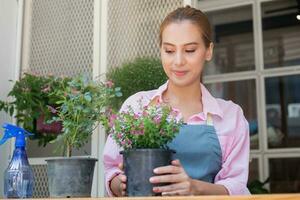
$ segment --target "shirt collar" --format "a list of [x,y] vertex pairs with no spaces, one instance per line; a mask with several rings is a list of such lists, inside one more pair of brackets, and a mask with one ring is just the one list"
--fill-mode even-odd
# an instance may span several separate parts
[[[211,95],[204,85],[200,83],[201,87],[202,96],[203,112],[205,116],[205,118],[207,118],[207,114],[210,113],[214,115],[218,115],[219,117],[223,118],[224,114],[218,103],[216,98]],[[162,95],[163,93],[167,88],[169,80],[167,82],[160,86],[157,90],[153,97],[150,99],[152,100],[157,97],[158,97],[158,102],[162,102]]]

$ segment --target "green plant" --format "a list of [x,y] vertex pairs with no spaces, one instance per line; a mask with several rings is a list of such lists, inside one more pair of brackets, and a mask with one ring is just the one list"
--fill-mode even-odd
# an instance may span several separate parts
[[119,67],[111,69],[108,73],[107,76],[108,79],[113,81],[116,85],[121,86],[123,95],[121,98],[115,99],[111,102],[111,106],[115,109],[119,109],[124,101],[130,96],[135,93],[141,91],[156,89],[161,85],[166,82],[167,78],[165,74],[162,66],[160,60],[152,58],[138,58],[131,62],[125,63]]
[[107,119],[106,127],[113,138],[119,146],[125,150],[131,149],[150,148],[167,148],[167,144],[174,138],[179,131],[180,127],[184,122],[181,120],[176,120],[177,112],[171,109],[168,105],[158,104],[156,105],[151,105],[140,108],[141,112],[134,112],[131,107],[126,111],[115,114],[111,114]]
[[264,185],[269,182],[269,178],[268,178],[263,182],[262,182],[256,179],[257,180],[254,180],[247,185],[248,188],[251,194],[266,194],[270,192],[268,190],[264,188]]
[[54,121],[61,121],[63,125],[63,133],[58,136],[55,141],[62,141],[64,144],[64,155],[70,157],[72,153],[72,148],[79,148],[88,141],[89,138],[103,117],[107,112],[109,102],[116,96],[121,96],[120,87],[113,88],[113,83],[109,81],[105,83],[101,82],[89,81],[83,75],[72,79],[66,84],[62,83],[61,89],[53,91],[49,96],[58,96],[60,100],[55,103],[60,105],[57,109],[57,116],[48,122],[50,123]]
[[34,133],[34,136],[30,137],[32,139],[37,139],[39,144],[44,146],[50,141],[56,138],[58,132],[51,132],[40,129],[40,131],[37,126],[37,121],[42,117],[46,120],[51,118],[56,113],[52,113],[47,106],[51,105],[55,107],[60,105],[56,103],[59,97],[55,95],[49,96],[48,94],[55,90],[59,90],[68,80],[68,78],[60,78],[52,76],[37,76],[29,73],[25,73],[22,78],[18,81],[16,81],[11,91],[9,92],[8,97],[12,98],[12,101],[0,101],[0,111],[2,110],[13,116],[17,119],[17,124],[22,126],[22,127],[30,132]]

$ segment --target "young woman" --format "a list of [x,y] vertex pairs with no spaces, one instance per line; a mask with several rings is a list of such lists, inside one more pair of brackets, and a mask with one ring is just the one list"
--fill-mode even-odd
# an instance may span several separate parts
[[[140,92],[128,98],[122,106],[121,111],[127,110],[128,104],[138,111],[139,107],[137,101],[142,98],[143,104],[147,105],[157,100],[168,104],[174,109],[178,109],[180,117],[184,119],[186,125],[182,127],[179,133],[169,146],[176,151],[176,156],[170,165],[154,169],[156,176],[149,178],[151,183],[172,183],[166,186],[154,187],[152,191],[168,195],[234,195],[249,194],[247,187],[249,156],[249,135],[248,124],[240,107],[232,102],[214,98],[200,82],[205,62],[211,60],[213,48],[211,28],[207,17],[199,10],[188,6],[183,8],[179,8],[172,12],[165,18],[160,27],[160,48],[162,64],[169,81],[156,90]],[[119,153],[119,148],[110,136],[108,137],[104,151],[104,160],[106,183],[106,188],[109,195],[124,196],[126,187],[126,177],[121,169],[122,157]]]

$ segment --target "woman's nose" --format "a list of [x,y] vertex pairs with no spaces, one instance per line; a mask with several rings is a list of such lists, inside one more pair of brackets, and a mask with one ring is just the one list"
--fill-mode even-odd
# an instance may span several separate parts
[[176,66],[183,66],[185,64],[185,60],[184,56],[182,52],[176,52],[175,61],[174,62]]

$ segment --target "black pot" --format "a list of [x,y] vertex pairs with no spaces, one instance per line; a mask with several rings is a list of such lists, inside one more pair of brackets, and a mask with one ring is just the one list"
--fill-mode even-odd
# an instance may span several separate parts
[[125,175],[127,176],[126,190],[127,196],[160,196],[161,194],[153,192],[153,187],[158,185],[153,184],[149,182],[149,178],[155,175],[152,170],[157,167],[166,166],[171,164],[172,158],[174,151],[170,150],[160,149],[133,149],[131,150],[122,151],[121,154],[123,154]]
[[47,159],[47,169],[49,188],[50,197],[91,197],[91,191],[93,178],[94,168],[97,159],[92,158],[72,157],[70,158],[61,158]]

